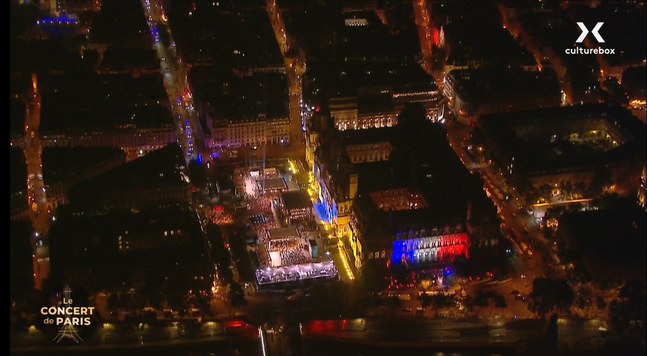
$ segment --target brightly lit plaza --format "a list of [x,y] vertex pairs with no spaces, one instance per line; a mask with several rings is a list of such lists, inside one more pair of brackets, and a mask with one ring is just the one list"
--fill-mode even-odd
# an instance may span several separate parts
[[284,173],[278,168],[267,168],[263,170],[241,169],[236,170],[236,183],[239,189],[244,192],[246,202],[249,206],[249,217],[248,222],[256,231],[258,238],[254,251],[258,260],[258,267],[256,271],[256,278],[259,286],[279,283],[321,278],[338,278],[338,271],[325,249],[317,233],[307,231],[287,224],[286,219],[282,218],[285,214],[284,202],[281,197],[282,193],[299,191],[299,187],[290,171]]

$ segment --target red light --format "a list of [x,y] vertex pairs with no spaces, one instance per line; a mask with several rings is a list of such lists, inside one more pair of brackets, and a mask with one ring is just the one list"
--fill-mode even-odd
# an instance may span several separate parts
[[320,111],[320,107],[318,105],[315,109],[315,112],[319,112]]

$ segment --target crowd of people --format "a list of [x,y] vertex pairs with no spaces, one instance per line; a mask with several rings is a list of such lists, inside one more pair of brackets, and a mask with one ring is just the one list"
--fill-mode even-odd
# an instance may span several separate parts
[[301,248],[295,248],[289,249],[280,250],[281,262],[281,266],[288,266],[301,264],[305,264],[311,262],[311,260],[306,250]]
[[280,240],[278,241],[272,241],[270,244],[268,251],[279,251],[295,249],[299,247],[299,243],[295,240]]
[[228,213],[219,213],[214,215],[213,220],[214,224],[219,225],[230,225],[234,223],[234,220],[232,215]]

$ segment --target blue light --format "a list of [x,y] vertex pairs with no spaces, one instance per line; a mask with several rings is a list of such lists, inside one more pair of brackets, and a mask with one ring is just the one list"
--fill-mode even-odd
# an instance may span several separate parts
[[220,152],[216,152],[212,154],[212,157],[219,158],[220,156]]
[[198,154],[197,158],[197,162],[201,164],[203,160],[202,155],[203,154]]
[[446,274],[450,275],[451,274],[451,270],[447,269],[446,272]]

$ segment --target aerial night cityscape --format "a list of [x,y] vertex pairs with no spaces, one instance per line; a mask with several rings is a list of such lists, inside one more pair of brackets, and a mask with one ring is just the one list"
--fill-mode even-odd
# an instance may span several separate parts
[[647,311],[647,126],[647,0],[10,0],[10,354],[18,356],[65,355],[96,356],[647,356],[645,324]]

